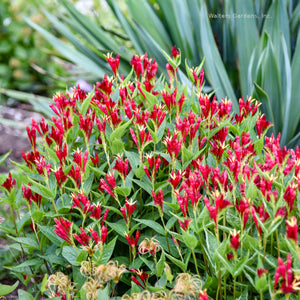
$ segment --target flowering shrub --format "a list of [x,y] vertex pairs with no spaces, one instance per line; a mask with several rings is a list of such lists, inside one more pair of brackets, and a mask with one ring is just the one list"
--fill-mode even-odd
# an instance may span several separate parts
[[21,252],[22,263],[9,267],[15,276],[28,285],[38,298],[40,294],[59,299],[107,299],[114,296],[124,299],[263,299],[281,299],[284,294],[291,299],[298,299],[300,286],[300,251],[298,246],[300,162],[300,151],[281,148],[279,138],[264,136],[271,124],[258,111],[259,103],[251,98],[239,99],[239,113],[232,112],[232,103],[226,99],[219,101],[201,93],[204,77],[201,66],[191,69],[187,66],[187,72],[194,87],[190,93],[185,86],[178,85],[176,72],[180,62],[180,53],[174,47],[168,63],[169,85],[161,78],[156,80],[157,63],[145,55],[132,57],[133,71],[126,78],[118,73],[119,57],[106,56],[115,78],[105,77],[88,96],[80,87],[74,88],[73,93],[57,94],[50,106],[55,114],[50,121],[42,120],[39,125],[33,120],[27,131],[32,148],[32,152],[22,153],[26,165],[17,164],[25,172],[15,180],[10,174],[1,186],[6,195],[3,200],[10,205],[12,228],[8,217],[1,227],[12,241],[11,248]]

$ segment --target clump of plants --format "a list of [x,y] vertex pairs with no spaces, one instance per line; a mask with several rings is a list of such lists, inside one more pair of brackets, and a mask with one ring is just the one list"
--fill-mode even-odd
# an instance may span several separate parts
[[106,55],[115,76],[96,83],[93,91],[88,95],[78,86],[71,92],[55,95],[50,106],[54,113],[52,120],[43,120],[38,124],[34,119],[27,132],[33,150],[22,154],[26,164],[15,164],[24,171],[20,174],[9,174],[0,187],[6,195],[2,200],[8,204],[10,212],[1,226],[11,241],[11,248],[20,253],[20,263],[6,268],[28,287],[29,292],[19,291],[19,297],[26,295],[28,300],[41,296],[63,299],[173,299],[298,299],[300,287],[300,252],[298,244],[299,214],[300,151],[280,148],[280,137],[264,136],[271,125],[259,111],[259,102],[250,98],[239,100],[239,113],[232,113],[232,101],[202,94],[204,75],[201,65],[195,68],[185,67],[194,89],[188,89],[177,82],[177,71],[181,61],[180,52],[174,47],[167,63],[168,79],[156,78],[157,63],[146,55],[135,55],[131,60],[132,70],[127,76],[118,73],[119,56]]

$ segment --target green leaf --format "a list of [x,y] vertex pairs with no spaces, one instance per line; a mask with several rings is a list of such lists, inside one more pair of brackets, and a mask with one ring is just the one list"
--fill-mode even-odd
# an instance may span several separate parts
[[147,182],[134,179],[132,179],[132,181],[139,185],[142,189],[143,189],[150,195],[152,195],[151,191],[152,189],[151,184]]
[[0,284],[0,296],[4,296],[9,294],[15,290],[19,284],[19,281],[16,281],[12,286],[8,285],[6,285]]
[[[12,150],[11,150],[5,154],[0,156],[0,165],[4,163],[9,156]],[[1,89],[0,91],[1,93]]]
[[29,293],[23,290],[19,289],[18,292],[18,294],[19,300],[34,300],[33,296]]
[[109,260],[110,259],[115,247],[116,242],[118,238],[118,236],[115,237],[115,238],[103,247],[103,252],[101,257],[99,261],[97,262],[100,264],[106,264]]
[[88,195],[90,192],[94,179],[94,172],[92,172],[89,174],[89,178],[88,176],[87,180],[84,181],[83,188],[85,194]]
[[54,36],[38,25],[33,22],[29,19],[26,19],[26,22],[44,36],[48,41],[50,43],[63,55],[74,63],[82,67],[86,70],[96,75],[97,76],[104,77],[104,73],[103,69],[86,56],[70,47],[59,39]]
[[38,249],[40,249],[39,245],[35,237],[30,236],[24,237],[17,237],[7,236],[10,238],[19,243],[21,243],[23,247],[33,248]]
[[235,112],[238,112],[238,103],[227,73],[223,63],[215,41],[212,30],[211,26],[209,23],[207,9],[204,1],[200,1],[200,8],[199,12],[200,28],[199,36],[196,37],[199,41],[201,48],[201,52],[205,58],[205,73],[215,90],[218,99],[228,97],[233,103],[233,108]]
[[48,238],[51,242],[60,247],[63,241],[63,239],[62,239],[54,233],[54,227],[52,226],[46,226],[38,225],[38,227],[43,234],[44,235]]
[[160,259],[157,264],[156,267],[157,273],[157,275],[159,278],[162,274],[164,270],[165,264],[165,256],[164,251],[162,251]]
[[111,150],[114,155],[122,154],[124,151],[124,143],[119,139],[114,139],[111,145]]
[[245,266],[249,261],[249,251],[246,256],[239,261],[237,265],[236,265],[234,270],[233,277],[235,278],[241,274],[244,270]]
[[80,265],[76,261],[80,253],[79,254],[78,250],[70,246],[64,246],[62,251],[62,255],[71,265],[75,266],[79,266]]
[[248,300],[248,290],[247,287],[239,297],[237,300]]
[[46,290],[47,290],[47,286],[48,274],[45,274],[42,281],[40,290],[42,295],[43,295]]
[[164,236],[165,235],[165,231],[163,227],[158,223],[152,220],[138,219],[133,219],[139,223],[141,223],[145,225],[150,228],[154,229],[156,232]]
[[105,285],[107,286],[103,289],[98,289],[97,296],[98,296],[97,299],[100,300],[110,300],[109,293],[109,285]]
[[44,264],[42,259],[29,259],[31,260],[27,260],[20,264],[14,265],[16,266],[8,267],[7,267],[8,269],[20,272],[24,270],[25,267],[40,265]]
[[128,197],[130,195],[131,189],[130,189],[126,187],[116,187],[115,189],[116,193],[125,197]]
[[183,234],[182,232],[184,242],[188,248],[193,249],[195,249],[198,243],[198,241],[195,235],[193,234],[191,234],[185,231],[183,231]]
[[112,142],[116,139],[120,139],[123,136],[124,132],[129,125],[131,124],[131,120],[130,120],[125,123],[124,123],[121,125],[111,133],[109,140]]
[[187,268],[187,265],[182,262],[182,261],[175,258],[171,255],[170,255],[167,253],[165,253],[166,257],[172,262],[176,265],[184,272],[186,272]]
[[215,253],[218,259],[221,263],[232,276],[234,273],[234,268],[232,264],[226,259],[228,258],[224,258],[224,256],[220,254],[218,250]]
[[120,221],[116,223],[117,222],[113,223],[106,221],[106,224],[115,231],[121,236],[124,236],[124,233],[127,232],[127,228],[124,224],[122,219],[122,223],[120,223]]
[[[248,67],[250,62],[251,56],[256,46],[259,42],[259,35],[257,26],[255,18],[236,18],[235,20],[236,24],[235,29],[236,27],[237,51],[238,49],[239,66],[240,68],[239,72],[242,94],[245,97],[251,94],[252,78],[248,78]],[[252,0],[246,0],[242,2],[237,0],[236,4],[236,13],[244,15],[247,14],[254,15],[253,2]]]
[[134,171],[138,168],[139,162],[139,155],[137,153],[128,151],[125,151],[125,154],[128,159],[131,166]]
[[92,92],[89,93],[89,94],[83,102],[81,103],[79,111],[80,111],[80,113],[84,116],[86,113],[90,105],[91,101],[91,100],[94,95],[95,87]]
[[43,185],[39,183],[34,180],[29,178],[29,180],[31,184],[31,186],[25,184],[26,187],[29,188],[36,193],[47,199],[48,199],[52,200],[55,196],[50,189]]

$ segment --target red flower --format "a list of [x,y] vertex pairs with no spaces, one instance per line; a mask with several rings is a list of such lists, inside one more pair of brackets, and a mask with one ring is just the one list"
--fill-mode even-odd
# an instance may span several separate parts
[[294,202],[296,198],[296,188],[297,188],[296,184],[292,183],[290,184],[289,184],[284,193],[283,197],[287,204],[290,212],[291,212],[294,207],[293,206]]
[[173,58],[177,59],[176,58],[181,54],[177,51],[176,45],[174,45],[172,49],[172,54]]
[[[128,223],[128,222],[130,219],[135,209],[137,204],[135,203],[137,202],[129,202],[127,198],[126,197],[125,203],[125,207],[121,207],[120,210],[126,223]],[[126,206],[126,211],[125,209]]]
[[258,120],[256,122],[256,127],[259,138],[261,137],[261,136],[270,125],[272,125],[272,123],[271,123],[267,120],[266,119],[266,115],[261,116],[260,114],[258,117]]
[[15,179],[13,179],[10,172],[9,173],[8,177],[5,181],[1,186],[5,188],[8,192],[10,192],[12,188],[16,183]]
[[64,183],[66,181],[68,177],[67,177],[63,171],[62,167],[58,167],[60,168],[58,169],[54,172],[55,177],[60,188],[61,188],[63,182]]
[[274,291],[277,286],[280,278],[282,278],[282,282],[280,287],[280,291],[284,294],[293,293],[295,292],[295,288],[300,284],[295,281],[294,280],[294,274],[291,267],[292,265],[291,254],[289,253],[287,257],[286,265],[285,266],[283,261],[279,256],[278,261],[278,266],[275,273],[274,280]]
[[101,216],[101,203],[97,203],[96,205],[93,205],[91,211],[93,212],[90,215],[90,217],[96,220],[100,220]]
[[267,270],[263,268],[258,268],[257,270],[257,274],[260,279],[262,275],[269,272],[267,271],[269,270]]
[[208,198],[206,197],[204,197],[203,201],[204,201],[212,219],[214,220],[216,226],[217,226],[218,220],[218,216],[224,208],[229,207],[227,206],[232,206],[232,204],[229,200],[225,199],[224,200],[224,195],[221,195],[219,191],[215,191],[212,195],[214,197],[215,207],[211,206],[211,205]]
[[287,238],[294,240],[294,241],[297,246],[298,242],[298,231],[297,218],[294,216],[293,216],[290,221],[286,220],[286,224],[287,228],[286,230]]
[[154,202],[154,203],[157,207],[157,204],[160,208],[162,213],[163,209],[163,193],[162,189],[160,189],[157,196],[156,195],[154,191],[152,189],[151,191]]
[[207,294],[206,290],[202,291],[200,291],[199,296],[199,300],[209,300],[209,298]]
[[141,56],[136,55],[134,56],[133,56],[130,63],[133,67],[136,75],[136,78],[139,78],[140,74],[143,74],[143,66]]
[[117,58],[113,58],[110,52],[107,56],[104,55],[108,62],[113,72],[115,77],[117,76],[119,65],[119,55],[117,52],[116,57]]
[[240,245],[239,238],[239,234],[235,229],[232,233],[231,231],[232,238],[231,236],[230,243],[230,247],[236,251],[237,251]]
[[89,235],[87,235],[82,227],[80,227],[80,231],[81,233],[79,235],[75,234],[73,234],[73,237],[83,246],[87,247],[89,246],[89,242],[91,238]]
[[130,236],[126,233],[125,232],[125,237],[129,245],[133,251],[135,251],[138,243],[139,237],[139,230],[137,230],[136,233],[136,235],[134,239],[133,235],[129,237]]
[[90,201],[88,199],[84,194],[85,193],[81,192],[77,195],[73,193],[72,196],[73,204],[72,202],[72,207],[75,208],[79,209],[84,215],[86,215],[90,212],[93,211],[94,205],[91,205]]
[[178,223],[179,222],[181,228],[185,231],[187,231],[189,226],[192,221],[192,219],[185,219],[183,223],[178,219]]
[[150,275],[151,274],[146,273],[142,270],[134,269],[129,269],[129,271],[134,273],[138,276],[141,281],[142,281],[143,285],[133,276],[131,276],[132,281],[136,282],[135,283],[143,288],[145,288],[146,284],[147,281]]
[[172,170],[170,175],[170,179],[168,179],[168,183],[169,181],[171,185],[172,185],[174,189],[176,189],[178,185],[185,173],[185,171],[181,172],[183,171],[178,170],[176,173]]
[[71,234],[71,227],[73,223],[61,217],[60,216],[58,220],[57,218],[54,219],[55,223],[56,223],[54,232],[60,237],[72,245]]

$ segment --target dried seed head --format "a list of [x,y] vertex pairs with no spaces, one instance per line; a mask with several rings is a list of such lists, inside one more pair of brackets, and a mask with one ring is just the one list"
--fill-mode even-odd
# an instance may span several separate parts
[[202,283],[200,277],[197,275],[193,275],[186,273],[182,273],[177,276],[175,285],[172,291],[176,294],[181,294],[195,296],[199,291],[202,287]]

